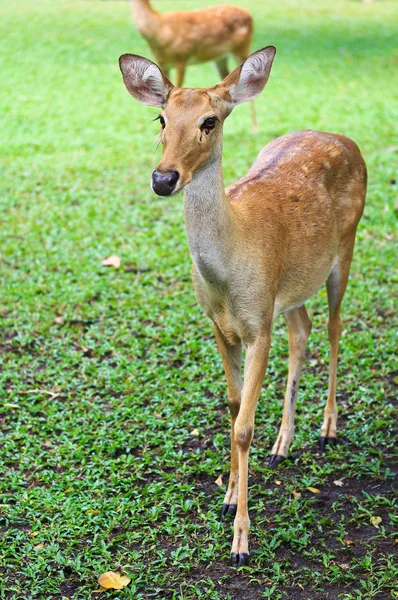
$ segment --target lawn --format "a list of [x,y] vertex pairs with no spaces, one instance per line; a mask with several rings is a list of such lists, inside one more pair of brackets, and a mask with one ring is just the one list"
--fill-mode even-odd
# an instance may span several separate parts
[[[228,566],[233,520],[219,520],[229,465],[229,430],[224,376],[210,326],[196,303],[190,280],[190,262],[183,225],[182,197],[157,198],[149,188],[149,175],[158,162],[156,109],[137,105],[125,91],[116,60],[125,51],[150,56],[146,44],[133,29],[127,1],[73,0],[0,1],[1,215],[0,375],[1,379],[0,522],[0,599],[80,600],[114,598],[195,600],[320,599],[388,599],[397,597],[394,475],[394,407],[398,385],[396,357],[396,247],[398,182],[398,6],[395,0],[375,0],[370,6],[354,0],[282,0],[278,2],[238,1],[252,11],[255,21],[254,49],[273,43],[279,48],[269,83],[257,102],[260,134],[251,135],[249,105],[238,106],[225,125],[224,170],[227,185],[245,173],[264,144],[281,134],[308,127],[350,135],[361,148],[369,169],[368,202],[360,226],[343,315],[345,324],[340,357],[338,391],[340,444],[321,456],[317,450],[326,394],[328,357],[326,293],[322,289],[308,304],[313,324],[299,396],[296,434],[289,458],[274,473],[265,464],[279,427],[287,372],[287,333],[283,318],[276,323],[269,367],[258,409],[250,466],[251,563],[235,571]],[[124,591],[101,593],[96,578],[106,571],[120,569],[132,579]],[[190,67],[185,85],[204,86],[218,82],[213,64]],[[155,1],[158,10],[189,9],[209,4],[204,0]],[[121,257],[121,268],[102,267],[102,260],[113,253]],[[224,483],[219,488],[214,481],[222,474]]]

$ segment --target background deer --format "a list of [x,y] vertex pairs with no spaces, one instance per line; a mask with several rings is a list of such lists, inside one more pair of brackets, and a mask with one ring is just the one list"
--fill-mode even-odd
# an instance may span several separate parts
[[[344,136],[313,131],[303,131],[283,136],[265,146],[249,172],[235,184],[224,190],[222,170],[222,125],[236,104],[253,99],[262,91],[268,79],[276,49],[271,45],[254,53],[218,85],[203,89],[177,89],[154,63],[141,57],[127,54],[119,59],[126,88],[141,103],[161,107],[160,121],[162,128],[163,155],[159,165],[152,175],[152,188],[158,195],[174,195],[183,188],[186,232],[193,263],[193,283],[198,300],[205,313],[212,319],[216,338],[226,374],[231,422],[231,466],[229,483],[221,513],[235,515],[231,563],[241,566],[247,563],[249,551],[248,544],[249,518],[247,505],[248,457],[254,429],[255,410],[266,372],[273,322],[282,313],[287,321],[289,336],[289,372],[281,427],[269,460],[269,467],[273,468],[286,457],[293,437],[296,400],[306,345],[312,324],[303,303],[325,282],[328,294],[330,355],[329,390],[321,433],[321,446],[336,440],[336,370],[341,330],[340,307],[347,284],[357,225],[363,212],[366,190],[366,167],[356,144]],[[246,350],[243,383],[241,366],[243,345]]]
[[[253,27],[251,14],[247,11],[231,5],[221,5],[193,11],[175,11],[161,14],[153,10],[148,0],[131,0],[134,21],[138,30],[148,43],[151,49],[152,53],[164,74],[169,77],[170,68],[176,68],[177,72],[176,85],[182,88],[187,64],[214,61],[222,78],[228,75],[227,55],[231,54],[235,56],[239,64],[249,56]],[[253,130],[257,131],[257,124],[254,103],[252,103],[252,122]]]

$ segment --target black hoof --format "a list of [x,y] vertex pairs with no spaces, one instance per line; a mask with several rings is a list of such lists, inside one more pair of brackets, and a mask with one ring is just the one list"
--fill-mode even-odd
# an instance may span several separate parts
[[326,451],[325,450],[326,445],[336,445],[337,443],[337,438],[335,437],[331,437],[321,436],[320,441],[320,451],[322,452]]
[[249,560],[249,554],[247,553],[231,553],[231,565],[235,567],[241,567],[247,565]]
[[236,504],[228,504],[224,503],[222,504],[221,513],[221,518],[223,518],[227,515],[236,516],[237,506]]
[[270,470],[271,468],[271,470],[276,468],[280,463],[286,459],[287,458],[282,455],[272,455],[268,458],[267,465]]

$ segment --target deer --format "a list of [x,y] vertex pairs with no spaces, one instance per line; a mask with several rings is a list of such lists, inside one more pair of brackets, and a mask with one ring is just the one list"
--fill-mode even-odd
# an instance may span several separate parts
[[[139,32],[146,40],[156,61],[165,75],[169,77],[170,68],[175,68],[177,73],[176,80],[176,86],[182,88],[187,64],[214,61],[221,78],[225,78],[229,73],[227,55],[232,54],[239,64],[249,56],[253,29],[252,15],[246,10],[232,5],[220,5],[192,11],[176,11],[160,14],[151,7],[149,0],[131,0],[133,18]],[[252,129],[255,134],[259,130],[253,102],[251,106],[252,118]]]
[[[293,437],[297,395],[311,322],[304,303],[325,283],[329,308],[328,328],[330,355],[328,393],[320,435],[321,450],[337,442],[336,373],[342,324],[341,305],[348,281],[357,228],[364,208],[367,180],[366,165],[356,144],[344,135],[308,130],[286,134],[268,143],[261,151],[248,173],[224,190],[222,168],[223,124],[236,105],[254,99],[265,88],[276,51],[275,46],[268,46],[255,52],[218,84],[207,88],[176,88],[157,65],[143,57],[127,54],[120,57],[120,67],[127,90],[139,102],[162,109],[159,114],[162,156],[158,166],[152,173],[151,187],[158,196],[172,196],[184,189],[184,213],[187,241],[192,260],[193,285],[200,307],[211,320],[225,372],[231,425],[231,460],[228,486],[220,514],[234,516],[234,533],[231,554],[232,565],[239,567],[247,564],[249,557],[248,458],[254,432],[255,414],[268,363],[273,323],[280,314],[287,321],[289,354],[288,376],[280,430],[268,460],[268,467],[273,470],[287,457]],[[242,378],[242,349],[246,351]]]

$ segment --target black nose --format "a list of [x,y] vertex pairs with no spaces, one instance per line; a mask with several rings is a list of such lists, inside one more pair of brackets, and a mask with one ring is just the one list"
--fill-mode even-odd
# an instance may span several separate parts
[[172,194],[176,186],[177,182],[179,178],[179,173],[176,171],[171,171],[164,173],[160,172],[159,170],[155,170],[152,174],[152,188],[154,192],[158,195],[163,196],[168,196]]

